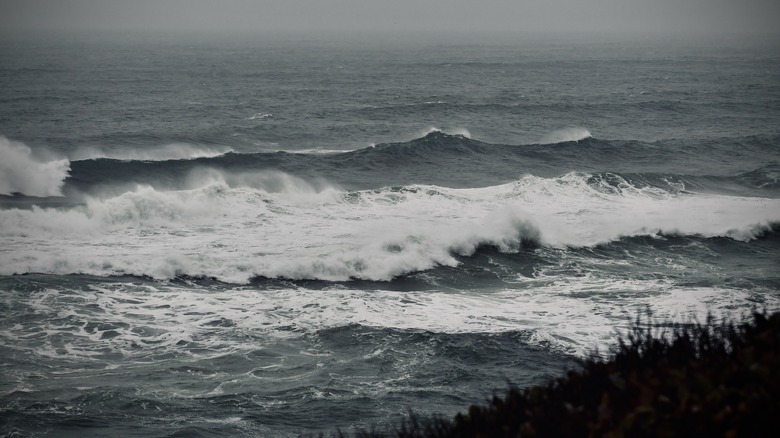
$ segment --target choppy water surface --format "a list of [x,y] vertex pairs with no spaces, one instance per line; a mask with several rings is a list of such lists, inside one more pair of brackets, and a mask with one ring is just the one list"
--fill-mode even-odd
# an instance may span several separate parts
[[776,45],[764,42],[721,41],[709,44],[676,41],[556,42],[522,38],[473,44],[434,41],[429,44],[230,40],[194,41],[145,38],[118,40],[3,40],[0,73],[0,351],[0,427],[4,433],[65,436],[286,435],[394,424],[411,411],[449,416],[508,387],[542,384],[597,348],[606,352],[631,317],[649,308],[658,318],[737,316],[755,309],[780,309],[780,61]]

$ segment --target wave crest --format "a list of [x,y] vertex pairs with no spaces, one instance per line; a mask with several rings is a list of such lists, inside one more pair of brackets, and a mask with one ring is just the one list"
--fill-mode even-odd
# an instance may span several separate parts
[[592,137],[590,131],[582,127],[568,127],[551,132],[544,136],[540,141],[541,144],[550,144],[567,142],[580,141]]
[[223,147],[214,147],[201,146],[185,143],[173,143],[142,149],[134,149],[130,148],[119,151],[115,150],[105,151],[99,148],[84,147],[76,150],[71,156],[74,161],[81,160],[109,159],[127,161],[158,161],[185,160],[201,158],[211,158],[221,156],[228,153],[233,152],[233,148]]
[[471,140],[471,134],[468,129],[461,127],[457,127],[453,128],[443,129],[436,127],[429,127],[427,130],[423,131],[421,137],[425,137],[431,134],[436,133],[441,133],[452,136],[458,136],[466,138]]

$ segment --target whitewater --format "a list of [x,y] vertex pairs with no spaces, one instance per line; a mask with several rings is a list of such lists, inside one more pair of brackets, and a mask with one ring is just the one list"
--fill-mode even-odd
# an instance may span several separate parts
[[[413,48],[400,43],[217,40],[181,41],[163,37],[151,47],[146,39],[2,43],[0,102],[0,427],[2,434],[104,436],[234,435],[279,436],[391,426],[412,412],[450,416],[514,384],[523,387],[548,382],[590,354],[607,355],[632,318],[649,311],[661,322],[737,317],[755,310],[780,311],[780,61],[771,43],[735,40],[679,45],[662,39],[625,42],[618,51],[612,42],[493,41],[480,45],[445,43]],[[90,56],[74,61],[86,43]]]
[[6,275],[29,273],[147,276],[168,281],[180,276],[209,277],[228,283],[247,283],[255,277],[339,281],[354,279],[389,281],[399,276],[442,266],[458,266],[457,256],[471,256],[482,246],[516,254],[525,247],[591,247],[631,236],[672,234],[729,238],[748,241],[767,232],[780,221],[780,201],[773,199],[676,193],[653,187],[636,188],[618,176],[608,182],[588,174],[569,173],[552,180],[530,176],[505,185],[466,189],[419,185],[347,192],[329,187],[319,190],[303,181],[283,173],[226,175],[203,171],[193,189],[160,192],[151,186],[139,186],[117,195],[100,197],[86,196],[82,205],[70,209],[33,207],[29,210],[11,209],[0,212],[1,235],[6,243],[0,273]]

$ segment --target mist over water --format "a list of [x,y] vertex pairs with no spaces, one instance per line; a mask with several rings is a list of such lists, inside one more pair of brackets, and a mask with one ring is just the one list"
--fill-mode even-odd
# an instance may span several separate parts
[[301,0],[295,4],[266,0],[227,0],[221,4],[200,0],[170,0],[164,1],[138,0],[131,6],[119,0],[71,0],[66,6],[55,0],[6,0],[4,7],[6,12],[0,23],[10,31],[61,31],[66,30],[159,32],[215,34],[240,32],[245,34],[266,36],[280,33],[335,32],[405,34],[423,32],[427,34],[497,32],[547,32],[636,33],[649,32],[659,35],[674,33],[720,35],[752,33],[778,35],[774,20],[780,11],[777,3],[770,0],[658,0],[651,6],[640,0],[582,0],[575,3],[564,0],[529,0],[522,3],[492,0],[481,6],[464,0],[398,0],[391,5],[361,2],[357,0]]
[[409,412],[450,416],[506,388],[507,381],[522,387],[546,383],[595,349],[607,353],[631,318],[648,308],[661,320],[738,316],[756,309],[780,309],[780,124],[780,67],[775,43],[671,44],[669,39],[568,41],[531,39],[423,43],[265,39],[147,38],[3,41],[0,72],[0,264],[0,430],[8,434],[288,436],[395,424]]

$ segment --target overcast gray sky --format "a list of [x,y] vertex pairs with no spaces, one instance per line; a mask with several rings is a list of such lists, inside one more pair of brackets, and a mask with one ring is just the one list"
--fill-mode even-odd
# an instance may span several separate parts
[[67,29],[94,30],[112,29],[222,32],[241,31],[275,32],[280,31],[376,31],[383,32],[444,31],[477,31],[481,32],[534,31],[663,32],[778,33],[780,26],[780,0],[404,0],[0,0],[0,27],[6,30],[46,30]]

